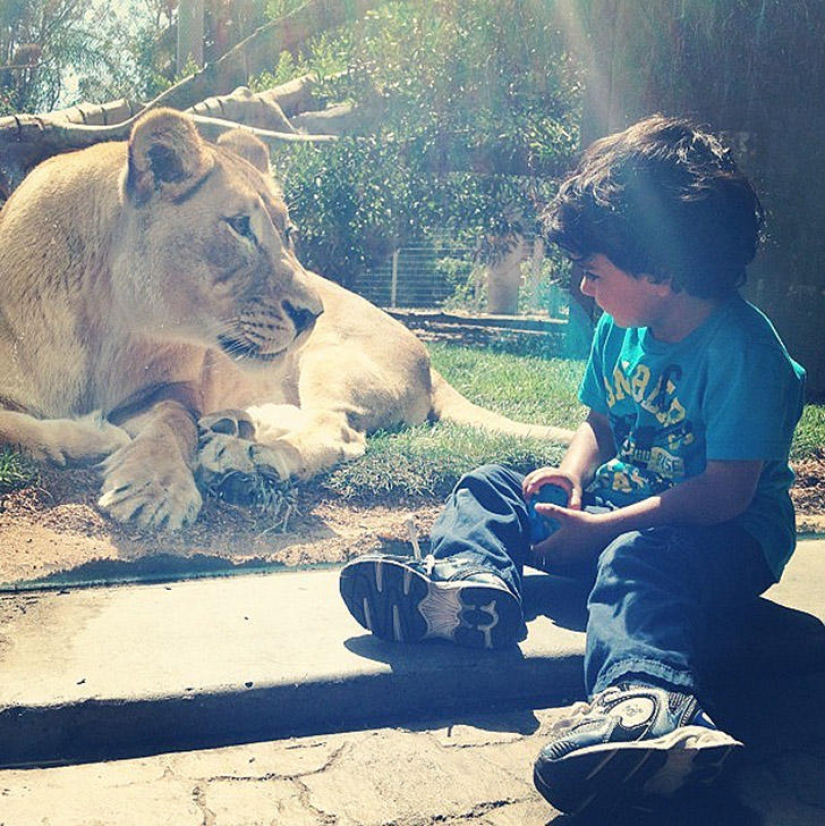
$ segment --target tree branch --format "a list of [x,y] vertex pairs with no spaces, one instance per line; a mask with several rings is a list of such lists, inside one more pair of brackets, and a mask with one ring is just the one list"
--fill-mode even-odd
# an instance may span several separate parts
[[309,75],[256,95],[241,86],[253,75],[272,67],[275,57],[284,50],[294,51],[314,35],[359,18],[378,5],[379,0],[310,0],[291,13],[260,28],[214,63],[171,87],[146,105],[139,106],[125,99],[101,105],[84,104],[47,115],[21,114],[0,118],[0,198],[14,188],[34,165],[53,155],[85,147],[101,141],[126,139],[136,117],[146,111],[164,106],[193,112],[203,129],[212,134],[240,125],[256,128],[260,137],[268,142],[288,140],[310,141],[329,140],[328,136],[298,135],[283,110],[295,112],[309,105],[314,79]]
[[227,94],[234,88],[247,82],[248,78],[272,67],[275,57],[283,51],[294,51],[313,36],[362,17],[370,10],[380,5],[378,0],[310,0],[297,10],[267,24],[239,43],[218,60],[169,88],[147,105],[147,109],[165,106],[183,110],[210,96]]
[[293,132],[282,132],[264,129],[232,121],[198,115],[193,115],[193,119],[198,126],[198,131],[209,140],[216,140],[222,133],[235,129],[240,129],[258,137],[266,143],[276,145],[286,142],[307,143],[316,143],[331,142],[337,140],[337,136],[332,134],[318,134],[310,135]]

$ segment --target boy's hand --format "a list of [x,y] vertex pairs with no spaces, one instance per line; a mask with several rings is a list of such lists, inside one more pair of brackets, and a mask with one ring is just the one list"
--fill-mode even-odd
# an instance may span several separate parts
[[[568,474],[553,467],[543,467],[534,470],[527,474],[523,481],[523,493],[527,501],[537,494],[539,489],[546,484],[553,484],[567,490],[569,498],[567,509],[580,510],[581,506],[582,490],[581,485]],[[538,508],[537,512],[542,513]]]
[[560,526],[550,537],[532,547],[529,564],[541,570],[549,571],[596,558],[615,536],[612,528],[606,524],[599,514],[591,514],[579,509],[565,508],[548,503],[536,503],[536,511],[543,516],[557,521]]

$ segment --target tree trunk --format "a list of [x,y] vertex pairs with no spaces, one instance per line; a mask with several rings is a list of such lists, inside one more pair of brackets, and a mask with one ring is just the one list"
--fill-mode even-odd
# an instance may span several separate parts
[[297,10],[262,27],[233,48],[218,60],[167,90],[152,102],[152,106],[167,106],[183,110],[208,97],[228,94],[235,88],[246,83],[249,78],[273,67],[282,51],[294,51],[313,36],[361,17],[379,4],[378,0],[310,0]]
[[521,264],[528,256],[528,245],[523,236],[512,236],[506,239],[497,239],[496,246],[502,246],[502,252],[487,268],[487,312],[491,314],[508,315],[518,314],[519,294],[521,279]]
[[177,55],[177,73],[182,74],[191,61],[198,68],[203,67],[204,14],[204,7],[203,0],[180,0],[178,8]]

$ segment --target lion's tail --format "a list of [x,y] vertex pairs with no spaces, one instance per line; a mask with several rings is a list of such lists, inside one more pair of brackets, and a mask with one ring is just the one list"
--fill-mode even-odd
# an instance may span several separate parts
[[467,399],[448,383],[436,370],[431,368],[432,392],[432,414],[435,419],[473,426],[486,430],[520,436],[524,436],[549,440],[561,444],[569,444],[574,434],[571,430],[559,427],[528,424],[516,421],[475,404]]

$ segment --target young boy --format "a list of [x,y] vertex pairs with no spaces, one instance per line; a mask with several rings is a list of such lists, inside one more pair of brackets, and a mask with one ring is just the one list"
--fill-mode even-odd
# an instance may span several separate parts
[[[341,593],[353,616],[376,635],[397,641],[444,637],[460,644],[495,648],[516,643],[525,633],[520,594],[523,564],[564,572],[589,566],[596,573],[589,599],[584,676],[590,704],[578,704],[558,726],[536,760],[534,778],[538,790],[559,810],[571,812],[674,791],[686,783],[710,780],[738,742],[715,726],[700,705],[702,628],[711,608],[749,603],[779,578],[795,544],[794,511],[788,494],[794,476],[787,463],[793,432],[802,410],[804,371],[792,361],[769,321],[737,293],[760,239],[764,213],[756,194],[720,141],[686,121],[655,116],[591,145],[545,216],[547,236],[583,268],[581,288],[603,310],[578,396],[589,411],[558,468],[540,468],[523,477],[502,466],[485,466],[463,477],[432,530],[430,554],[423,560],[375,554],[355,559],[341,571]],[[559,486],[570,497],[566,507],[534,502],[536,511],[558,527],[550,537],[531,544],[528,504],[545,484]]]

